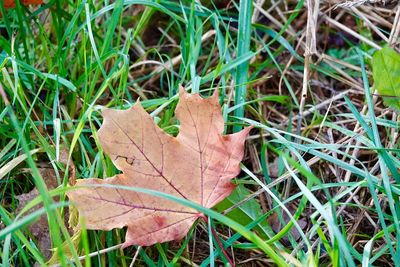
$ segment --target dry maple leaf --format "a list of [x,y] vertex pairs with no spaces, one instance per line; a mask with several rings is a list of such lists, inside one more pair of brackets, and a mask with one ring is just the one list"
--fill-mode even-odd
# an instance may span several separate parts
[[[46,259],[49,259],[52,254],[50,250],[52,248],[51,244],[51,240],[47,218],[46,216],[40,216],[38,220],[29,225],[28,230],[37,240],[38,245]],[[52,168],[39,168],[39,171],[48,189],[53,189],[58,186],[56,176]],[[38,190],[35,188],[30,191],[30,192],[15,196],[19,202],[16,212],[20,212],[26,205],[40,194]],[[43,207],[43,205],[38,205],[33,209],[29,211],[32,212],[37,210]]]
[[[51,238],[49,230],[47,216],[43,215],[38,218],[38,220],[32,223],[28,226],[29,231],[36,240],[41,252],[42,252],[46,259],[50,259],[52,254],[51,250],[52,246]],[[55,170],[50,166],[46,166],[38,169],[48,189],[55,189],[58,185]],[[26,205],[40,194],[35,186],[30,192],[15,196],[19,201],[16,213],[19,213]],[[68,173],[69,175],[68,179],[75,182],[75,175],[76,169],[74,163],[70,161]],[[68,158],[68,150],[62,149],[60,153],[60,157],[59,161],[67,166]],[[31,213],[43,207],[43,205],[39,205],[30,210]],[[65,210],[66,218],[68,218],[67,215],[70,214],[69,210]],[[60,199],[56,196],[53,200],[57,201]],[[30,172],[30,169],[22,169],[25,171]],[[61,172],[61,176],[65,175]],[[68,222],[65,220],[66,226]],[[35,266],[39,266],[37,263]]]
[[[42,4],[43,2],[43,0],[20,0],[20,3],[24,5],[35,5]],[[15,0],[4,0],[4,4],[3,2],[5,8],[14,8],[15,6]]]
[[86,179],[77,181],[77,186],[93,185],[68,192],[69,199],[76,204],[81,215],[86,219],[85,224],[88,229],[110,230],[127,226],[126,240],[122,247],[133,245],[148,246],[157,243],[183,239],[196,219],[204,215],[196,210],[165,199],[138,192],[107,187],[95,187],[96,184],[107,184],[152,189],[193,201],[207,208],[211,208],[230,194],[235,186],[230,182],[240,171],[239,164],[243,157],[245,139],[250,131],[250,127],[232,135],[222,135],[224,124],[217,92],[211,97],[203,100],[198,94],[191,95],[181,88],[179,102],[175,113],[180,122],[180,132],[176,138],[165,133],[154,123],[153,119],[138,102],[128,110],[103,109],[104,123],[98,133],[101,144],[104,150],[111,158],[116,167],[124,173],[105,179]]

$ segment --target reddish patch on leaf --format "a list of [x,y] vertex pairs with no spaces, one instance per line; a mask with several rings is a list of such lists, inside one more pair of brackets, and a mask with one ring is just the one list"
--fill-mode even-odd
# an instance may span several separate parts
[[154,219],[155,223],[159,226],[157,227],[163,227],[165,225],[166,219],[162,216],[155,216]]
[[[20,3],[23,5],[38,5],[43,3],[43,0],[20,0]],[[4,0],[3,4],[6,9],[10,8],[14,8],[16,4],[15,1],[16,0]]]
[[133,187],[154,190],[192,201],[210,209],[230,194],[235,187],[230,181],[240,173],[239,164],[243,157],[245,140],[251,128],[247,128],[240,132],[230,135],[222,135],[224,124],[217,92],[211,97],[204,100],[199,94],[189,94],[181,87],[179,102],[176,109],[176,115],[180,123],[180,132],[176,138],[167,134],[155,124],[153,119],[138,102],[129,110],[117,110],[107,109],[103,110],[104,122],[98,133],[99,139],[103,149],[110,157],[117,168],[124,173],[105,179],[86,179],[77,181],[78,186],[91,185],[67,193],[70,200],[75,203],[81,215],[86,219],[85,224],[88,229],[110,230],[127,226],[126,240],[122,247],[133,245],[147,246],[157,243],[183,239],[196,219],[203,216],[198,211],[163,198],[114,187],[95,187],[95,185],[108,185]]

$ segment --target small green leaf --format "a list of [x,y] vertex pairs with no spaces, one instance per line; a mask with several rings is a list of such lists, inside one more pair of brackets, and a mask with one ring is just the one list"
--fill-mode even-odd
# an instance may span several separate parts
[[[258,202],[253,198],[243,203],[226,214],[227,217],[243,225],[246,225],[258,219],[263,213],[260,206]],[[230,195],[216,206],[215,205],[215,209],[220,212],[232,207],[243,200],[252,193],[243,186],[240,183]],[[268,222],[265,220],[261,222],[254,228],[261,237],[266,238],[268,230]]]
[[373,71],[374,87],[383,98],[384,101],[387,106],[400,110],[400,54],[393,49],[389,47],[385,47],[373,55],[372,65]]

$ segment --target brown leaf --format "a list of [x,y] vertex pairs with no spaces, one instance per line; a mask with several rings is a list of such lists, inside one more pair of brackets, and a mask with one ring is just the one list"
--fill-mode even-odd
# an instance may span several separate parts
[[[23,5],[38,5],[43,3],[43,0],[20,0],[20,3]],[[15,0],[4,0],[4,7],[7,8],[14,8],[15,6]]]
[[[77,180],[77,186],[87,185],[106,184],[145,188],[160,191],[193,201],[207,208],[211,208],[231,193],[235,186],[230,182],[240,171],[239,165],[244,153],[244,141],[250,130],[250,127],[238,133],[230,135],[222,135],[224,124],[217,92],[211,98],[203,99],[197,94],[190,95],[181,87],[179,104],[176,109],[176,115],[180,122],[180,132],[176,138],[166,134],[154,123],[153,119],[138,102],[131,108],[125,111],[108,109],[103,110],[104,122],[98,133],[101,144],[104,150],[111,158],[116,167],[124,173],[105,179],[93,179]],[[173,240],[180,240],[185,236],[195,220],[203,215],[195,210],[168,200],[141,193],[119,189],[94,186],[68,192],[71,201],[75,202],[81,215],[87,219],[85,224],[88,229],[110,230],[127,226],[127,232],[124,247],[135,244],[145,246]]]
[[[48,259],[52,254],[50,250],[52,247],[47,218],[46,216],[41,216],[38,220],[29,225],[28,229],[32,236],[36,238],[38,245],[44,256]],[[53,168],[40,168],[39,171],[48,189],[53,189],[58,186],[56,177]],[[39,191],[35,188],[27,193],[16,196],[19,202],[17,212],[21,211],[28,203],[39,195]],[[30,212],[36,211],[44,205],[39,205],[34,208]]]
[[[46,259],[50,258],[52,254],[51,250],[52,246],[47,217],[43,215],[41,215],[38,220],[32,223],[28,227],[29,231],[36,240],[39,247]],[[39,171],[46,185],[48,190],[55,189],[58,185],[55,170],[49,166],[48,168],[39,168]],[[16,196],[19,202],[16,212],[21,211],[27,204],[38,196],[39,196],[39,191],[35,188],[30,191],[30,192]],[[75,181],[75,167],[74,163],[70,160],[69,165],[68,177],[70,181]],[[60,162],[67,165],[68,157],[68,151],[64,149],[60,150]],[[43,207],[42,203],[29,211],[33,212]],[[68,225],[66,218],[68,218],[69,211],[65,209],[65,224]],[[58,201],[58,198],[55,198],[55,201]],[[28,168],[27,171],[31,171]]]

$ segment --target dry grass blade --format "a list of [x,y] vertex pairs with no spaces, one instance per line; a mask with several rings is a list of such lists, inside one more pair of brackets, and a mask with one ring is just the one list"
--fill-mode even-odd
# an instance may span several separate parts
[[297,120],[297,129],[296,134],[300,135],[301,126],[303,117],[303,112],[307,95],[309,88],[310,64],[312,64],[312,56],[317,54],[316,43],[316,39],[318,21],[319,9],[320,4],[318,0],[307,0],[307,18],[306,37],[304,59],[304,66],[302,87],[300,103],[298,119]]
[[[26,154],[21,154],[10,161],[0,168],[0,179],[4,178],[9,173],[20,164],[26,160],[27,156]],[[34,149],[30,151],[30,154],[31,156],[39,152],[41,150],[39,149]]]

